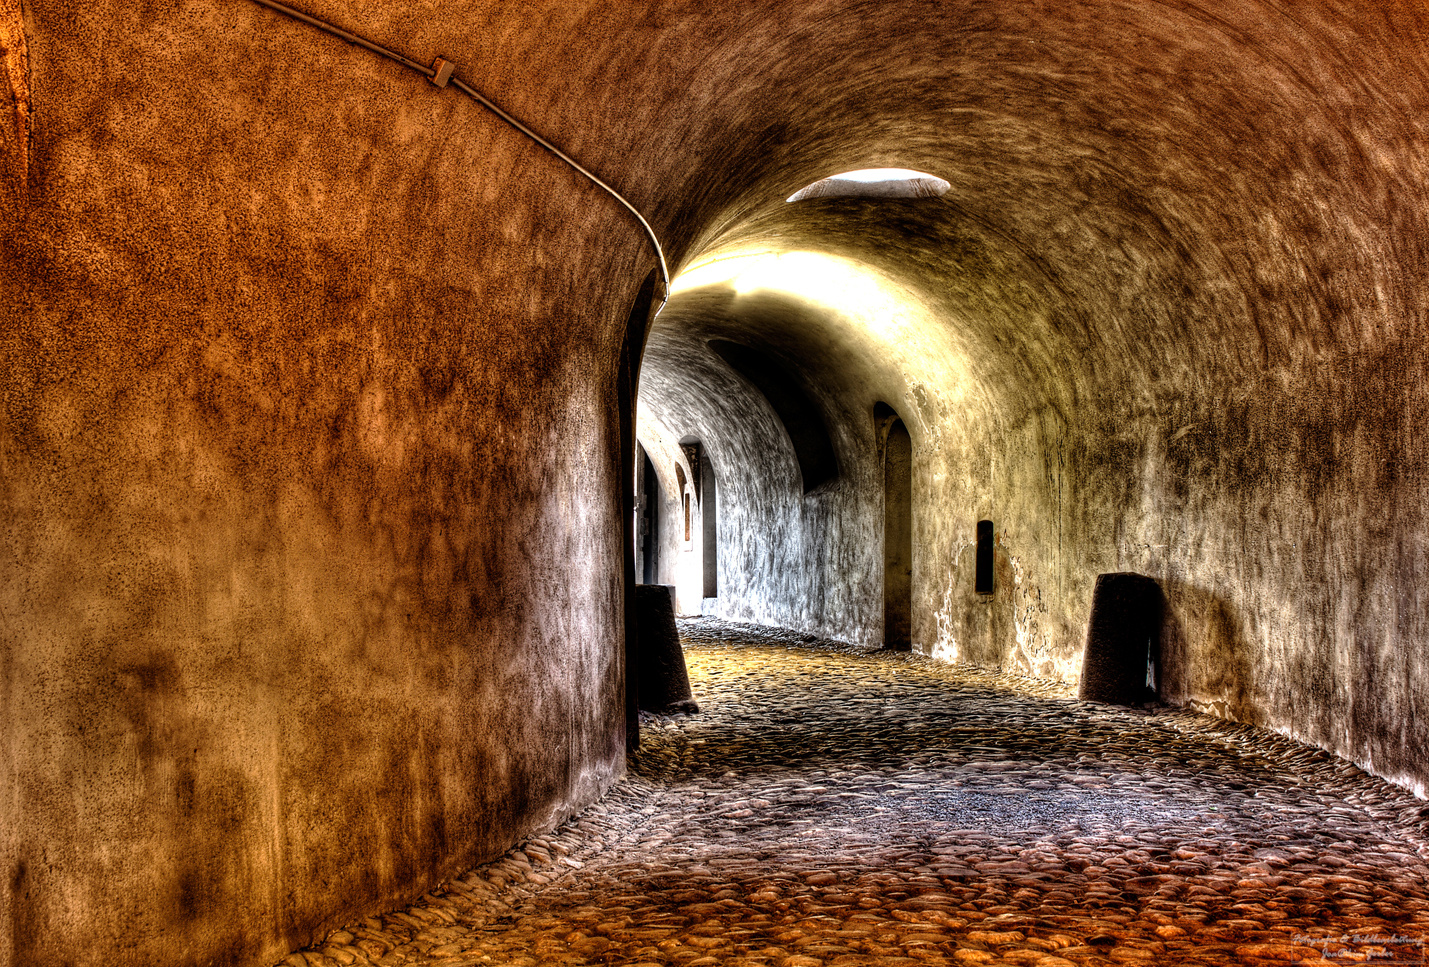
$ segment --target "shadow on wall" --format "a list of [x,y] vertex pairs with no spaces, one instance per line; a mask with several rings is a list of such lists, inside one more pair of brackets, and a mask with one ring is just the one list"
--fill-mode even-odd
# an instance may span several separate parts
[[1243,634],[1241,619],[1228,601],[1208,591],[1180,581],[1167,580],[1161,582],[1165,600],[1161,632],[1161,655],[1158,692],[1164,700],[1217,716],[1253,724],[1262,724],[1262,710],[1254,699],[1253,676],[1254,663],[1250,647]]
[[777,415],[788,437],[799,466],[803,491],[806,495],[839,477],[839,467],[832,440],[819,405],[801,387],[798,380],[771,355],[727,340],[714,339],[707,344],[725,363],[759,391]]

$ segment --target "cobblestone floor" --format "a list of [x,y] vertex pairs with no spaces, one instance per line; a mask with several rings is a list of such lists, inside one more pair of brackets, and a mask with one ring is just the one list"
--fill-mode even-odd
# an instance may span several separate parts
[[335,931],[320,948],[288,956],[291,967],[363,964],[462,967],[490,964],[842,965],[847,964],[1265,964],[1298,961],[1422,963],[1429,931],[1429,806],[1344,762],[1262,731],[1176,710],[1130,710],[1079,702],[1055,686],[938,664],[916,656],[864,652],[761,629],[696,620],[681,625],[699,715],[648,718],[630,773],[606,798],[564,826],[421,898],[414,906]]

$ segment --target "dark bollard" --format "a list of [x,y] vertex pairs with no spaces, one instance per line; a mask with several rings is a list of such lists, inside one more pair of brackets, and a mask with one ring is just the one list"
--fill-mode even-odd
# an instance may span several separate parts
[[1105,573],[1098,576],[1093,594],[1079,695],[1083,699],[1123,705],[1140,704],[1156,697],[1153,689],[1148,686],[1148,667],[1158,650],[1164,596],[1159,585],[1153,578],[1133,573]]
[[686,667],[675,624],[674,587],[661,585],[636,585],[637,652],[629,665],[630,673],[634,678],[640,709],[653,712],[697,712],[698,708],[690,689]]

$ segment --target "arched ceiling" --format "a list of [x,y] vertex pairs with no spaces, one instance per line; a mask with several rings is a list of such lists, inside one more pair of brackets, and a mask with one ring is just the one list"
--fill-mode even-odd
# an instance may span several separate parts
[[[1404,201],[1423,197],[1424,66],[1422,17],[1411,7],[1140,2],[1084,8],[1055,4],[804,4],[762,11],[758,23],[727,24],[684,78],[690,89],[663,113],[667,123],[687,129],[688,164],[673,234],[687,264],[748,249],[819,252],[860,262],[894,279],[945,325],[988,391],[1004,400],[1015,387],[1033,387],[1061,407],[1086,400],[1091,379],[1117,391],[1145,392],[1159,384],[1200,384],[1205,392],[1371,344],[1384,335],[1392,302],[1409,303],[1413,279],[1397,267],[1423,262],[1423,232],[1385,235],[1383,224],[1421,218]],[[784,198],[805,184],[846,169],[905,166],[946,178],[953,186],[944,198],[910,201],[827,199],[786,205]]]

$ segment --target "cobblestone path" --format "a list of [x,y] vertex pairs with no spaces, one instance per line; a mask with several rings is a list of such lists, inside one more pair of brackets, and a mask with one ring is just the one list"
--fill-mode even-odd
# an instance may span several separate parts
[[630,773],[604,800],[557,830],[421,898],[415,906],[332,933],[322,947],[286,958],[292,967],[362,964],[460,967],[490,964],[840,965],[845,964],[1266,964],[1298,961],[1422,963],[1429,934],[1429,810],[1425,803],[1335,758],[1259,730],[1176,710],[1130,710],[1079,702],[1055,686],[943,665],[916,656],[855,651],[760,629],[699,621],[681,623],[698,716],[648,717]]

